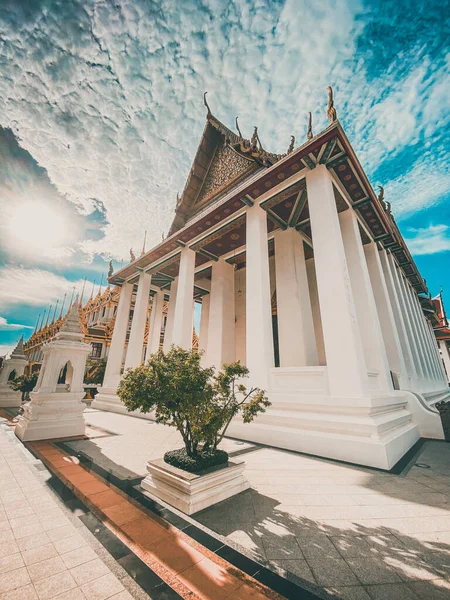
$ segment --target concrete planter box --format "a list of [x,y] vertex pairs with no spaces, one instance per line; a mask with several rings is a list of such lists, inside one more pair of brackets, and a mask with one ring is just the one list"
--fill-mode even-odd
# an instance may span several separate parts
[[217,503],[249,488],[249,484],[243,474],[245,463],[230,461],[225,465],[209,469],[200,474],[193,474],[165,463],[163,459],[150,460],[147,465],[148,475],[141,483],[141,487],[153,495],[186,514],[190,515]]

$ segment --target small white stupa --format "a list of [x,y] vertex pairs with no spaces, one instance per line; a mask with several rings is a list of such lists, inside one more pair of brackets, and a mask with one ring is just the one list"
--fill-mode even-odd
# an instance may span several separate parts
[[61,329],[52,340],[42,347],[44,357],[36,387],[30,395],[30,401],[24,405],[24,413],[20,418],[14,432],[22,441],[28,441],[84,435],[85,431],[85,421],[83,415],[85,404],[81,402],[84,395],[83,382],[87,355],[91,352],[91,346],[83,342],[83,335],[80,323],[78,302],[74,303]]
[[18,377],[22,376],[28,361],[24,353],[23,344],[23,334],[16,347],[13,351],[9,359],[5,360],[2,368],[0,371],[0,407],[17,407],[21,406],[21,397],[22,395],[20,391],[13,391],[9,384],[9,382]]

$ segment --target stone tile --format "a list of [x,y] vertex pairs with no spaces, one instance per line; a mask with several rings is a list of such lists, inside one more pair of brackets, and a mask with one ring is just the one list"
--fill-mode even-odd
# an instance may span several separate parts
[[76,582],[68,571],[65,571],[35,582],[35,588],[39,598],[39,600],[47,600],[74,588],[77,587]]
[[33,534],[22,538],[17,541],[17,545],[19,546],[20,551],[24,551],[29,549],[38,547],[49,543],[50,541],[48,535],[44,532],[36,534]]
[[371,600],[371,599],[366,590],[361,586],[349,586],[347,587],[336,587],[326,588],[327,592],[342,600]]
[[17,543],[14,539],[10,539],[12,540],[6,541],[6,540],[1,543],[0,544],[0,558],[19,552],[19,548]]
[[106,566],[100,559],[97,558],[93,560],[79,565],[69,570],[78,585],[81,585],[93,580],[101,577],[110,573],[109,569]]
[[20,553],[18,551],[17,553],[6,556],[0,559],[0,574],[6,573],[13,570],[24,566],[24,562]]
[[307,561],[319,586],[354,586],[360,583],[352,571],[343,559],[328,558],[326,561],[319,558],[314,558]]
[[2,574],[0,578],[0,593],[7,592],[26,585],[31,583],[29,575],[26,568],[22,567],[14,570],[7,573]]
[[348,558],[347,562],[351,569],[362,583],[368,585],[373,584],[392,583],[396,583],[401,581],[400,577],[384,562],[374,557],[362,557],[360,558]]
[[35,582],[40,580],[51,576],[61,572],[66,571],[66,566],[58,555],[40,562],[28,565],[28,571],[32,581]]
[[145,516],[143,512],[133,506],[129,502],[123,501],[121,503],[107,508],[103,509],[104,514],[112,521],[119,526],[134,520],[141,519]]
[[52,542],[44,545],[22,551],[22,555],[25,565],[31,565],[35,563],[43,561],[51,558],[57,556],[57,552]]
[[326,557],[339,559],[340,555],[332,541],[325,535],[319,535],[306,538],[297,538],[297,541],[301,549],[303,554],[306,559],[313,558]]
[[43,528],[40,523],[35,522],[27,525],[23,525],[13,530],[14,535],[17,540],[26,537],[36,534],[44,534],[45,532]]
[[97,554],[88,546],[83,546],[65,553],[61,555],[62,560],[68,569],[72,568],[87,562],[94,560],[98,558]]
[[29,584],[1,594],[1,600],[37,600],[38,597],[32,584]]
[[409,582],[407,585],[420,600],[448,600],[450,597],[450,583],[448,580],[440,579],[435,579],[437,580],[427,581]]
[[77,484],[77,489],[83,494],[88,497],[99,492],[105,491],[109,490],[107,486],[98,480],[94,479],[93,481],[87,481],[84,483]]
[[315,584],[316,581],[308,564],[305,560],[300,559],[294,560],[285,560],[281,559],[272,562],[272,566],[273,565],[291,573],[303,579]]
[[75,531],[73,525],[69,524],[62,527],[51,530],[49,530],[47,534],[50,540],[54,542],[61,540],[74,535]]
[[84,594],[88,600],[104,600],[124,590],[122,585],[111,573],[85,584],[81,588]]
[[52,600],[88,600],[81,590],[81,588],[74,588],[70,590],[57,595],[52,598]]
[[[399,584],[386,584],[370,586],[365,587],[368,593],[373,600],[418,600],[418,598],[414,592],[404,583]],[[431,596],[429,600],[433,599]]]
[[53,519],[51,518],[41,522],[42,527],[46,531],[50,531],[56,529],[63,528],[61,527],[71,526],[71,523],[67,517],[64,516]]
[[125,590],[123,591],[118,593],[113,596],[110,597],[110,600],[133,600],[133,596],[127,591]]
[[113,490],[109,489],[108,490],[94,494],[90,497],[90,501],[94,503],[98,507],[104,509],[118,504],[123,501],[123,498]]
[[267,559],[269,560],[288,559],[304,559],[303,554],[295,538],[287,538],[283,539],[281,538],[275,543],[270,543],[266,545],[265,541],[263,538],[264,547]]
[[86,540],[72,528],[71,529],[72,534],[68,537],[56,540],[53,543],[58,553],[62,554],[73,551],[87,545]]

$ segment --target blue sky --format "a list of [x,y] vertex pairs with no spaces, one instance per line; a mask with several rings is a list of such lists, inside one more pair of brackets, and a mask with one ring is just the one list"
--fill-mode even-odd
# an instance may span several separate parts
[[212,112],[231,127],[237,114],[242,132],[248,135],[257,124],[263,144],[273,152],[285,152],[292,133],[300,144],[305,139],[307,112],[312,111],[316,133],[326,126],[326,85],[333,85],[339,117],[373,185],[383,184],[400,228],[433,295],[450,289],[450,184],[449,151],[450,43],[448,33],[448,3],[434,0],[358,1],[324,0],[320,2],[259,0],[238,1],[60,0],[3,0],[0,7],[0,308],[0,356],[12,347],[20,334],[30,335],[39,312],[75,287],[80,292],[84,276],[88,277],[87,292],[106,274],[111,257],[116,268],[129,259],[130,246],[139,252],[147,229],[147,248],[158,242],[171,224],[177,191],[182,190],[205,121],[202,93],[207,90]]

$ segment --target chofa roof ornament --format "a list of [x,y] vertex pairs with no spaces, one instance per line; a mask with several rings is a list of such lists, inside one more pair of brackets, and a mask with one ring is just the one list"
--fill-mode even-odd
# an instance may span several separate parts
[[333,91],[331,86],[327,86],[328,96],[328,100],[327,115],[329,119],[330,124],[334,123],[337,119],[337,115],[335,107],[334,109]]
[[211,112],[210,108],[206,99],[207,91],[205,91],[203,96],[204,104],[207,109],[207,116],[212,116],[212,112]]
[[312,123],[312,113],[310,112],[308,112],[308,120],[307,139],[309,140],[313,138]]

